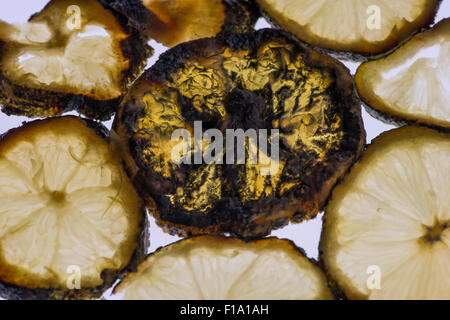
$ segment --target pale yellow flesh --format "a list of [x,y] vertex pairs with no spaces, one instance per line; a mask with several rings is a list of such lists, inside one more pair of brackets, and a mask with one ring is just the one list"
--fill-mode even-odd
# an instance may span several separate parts
[[[109,34],[102,26],[94,25],[86,25],[83,30],[72,35],[65,47],[54,48],[42,46],[26,46],[17,50],[12,50],[6,53],[2,63],[7,67],[4,71],[8,78],[16,82],[31,81],[31,84],[38,85],[44,88],[57,88],[66,87],[79,94],[94,94],[105,99],[110,99],[121,95],[120,80],[121,72],[128,67],[127,61],[117,54],[117,48]],[[31,34],[25,34],[25,40],[42,41]]]
[[1,20],[0,21],[0,39],[4,40],[13,41],[25,45],[31,45],[42,44],[46,43],[51,40],[52,32],[47,24],[41,22],[37,23],[31,22],[21,25],[22,24],[10,24]]
[[[358,83],[362,88],[362,95],[370,100],[372,96],[383,104],[382,111],[405,117],[409,119],[421,119],[450,127],[450,19],[443,23],[439,32],[432,29],[415,37],[409,42],[392,54],[384,59],[367,63],[362,69],[358,77]],[[374,102],[374,108],[378,103]]]
[[130,275],[115,289],[116,297],[126,299],[219,299],[330,299],[332,296],[327,286],[326,280],[320,269],[312,263],[299,252],[291,247],[288,242],[276,239],[264,240],[257,243],[245,243],[239,240],[216,239],[211,237],[201,237],[196,239],[189,239],[165,248],[151,256],[139,269],[139,273]]
[[[280,17],[290,27],[291,31],[301,37],[306,33],[325,42],[334,43],[343,48],[364,41],[374,43],[386,40],[391,34],[394,29],[400,29],[406,23],[410,23],[417,19],[423,12],[427,0],[394,1],[390,0],[258,0],[264,9],[273,14],[275,18]],[[374,19],[374,7],[380,13],[379,28]]]
[[118,98],[122,93],[123,72],[129,68],[129,60],[124,56],[121,42],[128,37],[120,25],[117,18],[97,1],[81,0],[59,0],[49,2],[41,12],[31,18],[29,22],[21,25],[17,24],[12,25],[0,20],[0,37],[4,42],[0,59],[0,65],[4,76],[9,80],[18,85],[44,90],[74,94],[85,95],[98,100],[108,100]]
[[72,273],[71,266],[79,267],[82,287],[93,287],[104,283],[99,274],[106,269],[120,270],[127,264],[134,248],[139,228],[140,214],[140,202],[107,144],[93,134],[86,134],[90,129],[70,128],[70,120],[64,128],[47,124],[37,133],[24,134],[24,139],[0,150],[0,265],[4,263],[20,269],[20,275],[7,274],[23,285],[34,287],[45,287],[49,286],[66,289],[67,282]]
[[[423,240],[427,233],[427,229],[450,222],[450,201],[449,192],[450,164],[450,140],[448,136],[440,136],[436,133],[430,135],[430,130],[423,129],[415,133],[411,130],[405,133],[403,138],[393,142],[388,141],[387,137],[369,148],[369,153],[336,190],[326,211],[324,232],[321,248],[324,252],[324,260],[328,270],[350,298],[389,299],[450,299],[450,227],[443,230],[439,240],[432,242]],[[376,274],[367,269],[373,265],[380,269],[380,288],[373,285]]]

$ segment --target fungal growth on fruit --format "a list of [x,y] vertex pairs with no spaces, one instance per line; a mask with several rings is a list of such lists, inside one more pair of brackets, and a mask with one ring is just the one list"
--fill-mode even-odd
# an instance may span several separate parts
[[[156,202],[157,210],[150,211],[167,232],[180,235],[211,233],[228,233],[249,237],[264,235],[292,220],[297,222],[315,217],[324,204],[331,189],[359,155],[365,142],[365,134],[361,118],[361,106],[354,93],[353,81],[347,69],[336,60],[316,52],[293,40],[284,32],[267,29],[258,32],[231,36],[225,39],[202,39],[178,46],[164,54],[157,63],[135,82],[116,117],[113,128],[121,142],[125,164],[130,177],[152,208]],[[199,147],[192,142],[184,142],[190,161],[176,164],[172,156],[180,142],[173,138],[174,131],[181,129],[193,137],[198,135],[197,122],[203,125],[199,136],[207,135],[210,128],[223,137],[223,154],[216,154],[218,161],[197,163],[193,160],[213,152],[208,148],[212,140]],[[229,138],[230,131],[245,133],[249,130],[265,133],[252,140]],[[238,160],[239,149],[246,155]],[[252,155],[258,155],[257,161],[251,163]]]

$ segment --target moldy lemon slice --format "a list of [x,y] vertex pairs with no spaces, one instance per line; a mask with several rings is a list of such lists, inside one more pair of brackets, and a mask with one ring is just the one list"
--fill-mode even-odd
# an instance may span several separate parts
[[[261,236],[292,221],[297,222],[314,218],[323,207],[333,186],[359,156],[365,143],[365,134],[361,118],[361,105],[356,96],[352,78],[347,70],[339,61],[310,49],[280,30],[266,29],[252,33],[231,35],[224,38],[209,38],[192,41],[173,48],[164,54],[157,63],[135,82],[115,118],[113,129],[118,134],[128,174],[151,208],[157,207],[152,213],[167,232],[184,236],[198,234],[230,234],[247,237]],[[222,151],[217,151],[217,158],[211,162],[193,160],[208,154],[208,140],[197,148],[187,141],[186,156],[192,160],[175,163],[173,156],[181,142],[172,138],[177,129],[184,129],[193,139],[196,134],[202,135],[212,128],[222,139]],[[250,143],[227,136],[230,132],[254,132],[255,136]],[[238,152],[245,149],[245,157],[237,159]],[[200,121],[202,128],[194,129]],[[230,162],[224,155],[232,155]],[[251,154],[256,155],[256,161],[252,160]]]

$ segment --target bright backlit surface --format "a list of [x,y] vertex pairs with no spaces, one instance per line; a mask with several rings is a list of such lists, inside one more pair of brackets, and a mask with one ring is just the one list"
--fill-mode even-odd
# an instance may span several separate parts
[[[318,259],[318,246],[322,224],[322,213],[316,219],[296,225],[290,225],[282,229],[272,232],[272,236],[276,236],[280,238],[287,238],[293,240],[296,244],[304,249],[309,257]],[[30,15],[40,10],[48,2],[45,0],[17,0],[13,1],[0,1],[0,19],[4,20],[11,23],[24,23]],[[179,239],[164,233],[160,228],[156,226],[153,219],[151,219],[150,240],[151,244],[150,251],[153,251],[159,247],[169,244]],[[393,128],[393,126],[386,125],[368,115],[363,108],[363,114],[365,126],[367,133],[367,141],[368,143],[382,132]],[[20,126],[23,121],[29,121],[24,117],[10,116],[0,113],[0,134],[1,134],[12,128]],[[150,44],[155,50],[155,55],[148,60],[148,68],[157,61],[159,55],[168,49],[152,40]],[[442,4],[436,22],[450,15],[450,0],[444,0]],[[349,61],[342,61],[351,71],[353,75],[360,64]],[[257,29],[264,28],[269,26],[266,21],[260,19],[257,24]],[[111,121],[104,124],[109,128],[111,125]]]
[[218,239],[206,237],[200,237],[183,241],[159,251],[141,264],[139,273],[128,276],[115,290],[114,299],[119,298],[130,300],[188,299],[211,300],[263,300],[268,298],[276,300],[301,300],[328,299],[332,297],[331,293],[326,283],[326,279],[319,267],[312,263],[287,242],[277,239],[268,239],[250,243],[234,239]]

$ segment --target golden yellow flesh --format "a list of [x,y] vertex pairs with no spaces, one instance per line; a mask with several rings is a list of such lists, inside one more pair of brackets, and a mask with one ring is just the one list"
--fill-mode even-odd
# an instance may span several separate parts
[[104,283],[99,274],[106,269],[119,270],[126,266],[136,246],[140,220],[140,201],[120,166],[120,163],[105,142],[79,120],[67,118],[33,124],[16,135],[6,139],[0,147],[0,245],[0,278],[11,283],[32,288],[44,288],[49,287],[65,289],[71,266],[79,267],[81,274],[81,286],[85,288],[98,286]]
[[[273,103],[266,105],[265,116],[272,119],[271,128],[281,128],[280,140],[291,155],[303,151],[315,157],[315,163],[323,162],[329,153],[338,149],[344,137],[342,126],[342,114],[334,111],[340,108],[330,95],[329,90],[334,84],[329,72],[308,66],[300,53],[294,53],[294,47],[281,41],[273,41],[261,46],[255,58],[245,51],[235,53],[226,48],[223,54],[209,57],[207,61],[187,61],[184,67],[172,76],[166,87],[152,87],[143,97],[146,116],[139,119],[137,131],[139,136],[149,140],[148,146],[143,152],[143,160],[153,170],[165,178],[169,178],[173,175],[172,150],[180,141],[171,141],[172,132],[179,128],[187,129],[193,137],[193,126],[184,119],[178,99],[178,94],[193,100],[193,105],[198,111],[224,120],[229,116],[224,102],[229,92],[238,87],[253,92],[269,86],[274,94]],[[239,193],[241,201],[246,202],[269,196],[282,196],[291,189],[299,186],[302,180],[295,176],[301,172],[295,172],[289,177],[290,183],[280,183],[286,158],[279,159],[278,170],[268,177],[261,174],[261,167],[269,167],[269,161],[254,165],[249,163],[249,156],[247,162],[239,174]],[[221,175],[222,165],[211,165],[198,168],[192,176],[188,177],[191,196],[181,189],[169,197],[172,204],[188,210],[196,210],[207,211],[221,195],[222,182]],[[191,149],[193,154],[196,150],[192,141]],[[229,81],[235,73],[236,81]],[[247,148],[255,147],[247,144]],[[203,144],[205,150],[208,144]],[[206,175],[208,179],[202,179]]]
[[252,243],[246,243],[236,239],[201,237],[186,240],[167,247],[157,252],[151,256],[140,266],[138,274],[130,274],[115,290],[116,298],[129,299],[233,299],[332,299],[331,294],[322,271],[305,257],[288,241],[275,239],[262,240]]
[[[324,261],[329,272],[338,282],[350,298],[389,299],[450,299],[450,279],[448,275],[450,262],[450,201],[448,185],[450,174],[450,140],[448,135],[442,135],[429,129],[407,127],[385,134],[369,147],[367,153],[342,184],[335,189],[332,199],[326,210],[326,217],[321,246],[324,253]],[[379,290],[372,286],[367,271],[370,266],[377,266],[380,270],[381,280]]]
[[[122,91],[121,84],[122,72],[129,67],[129,62],[123,55],[119,44],[126,36],[112,14],[103,8],[97,1],[78,0],[52,2],[48,7],[30,22],[21,26],[11,26],[12,30],[8,34],[0,33],[0,37],[7,41],[0,63],[4,74],[8,79],[23,86],[64,92],[68,91],[73,94],[83,94],[102,100],[107,100],[119,97]],[[71,6],[79,8],[74,11],[70,11]]]
[[428,8],[432,5],[426,0],[400,0],[396,1],[384,0],[258,0],[264,10],[282,26],[297,35],[300,39],[308,41],[315,45],[326,47],[331,49],[349,51],[364,51],[378,50],[383,47],[376,48],[381,43],[397,36],[395,33],[417,22]]
[[429,123],[450,127],[450,19],[446,19],[430,30],[416,36],[402,47],[386,58],[369,62],[362,65],[356,76],[359,91],[364,99],[372,106],[380,111],[410,120],[418,120]]
[[226,18],[225,6],[221,0],[143,0],[143,4],[160,20],[163,26],[155,25],[149,32],[154,39],[168,46],[174,46],[180,43],[207,37],[213,37],[218,34],[221,30]]

